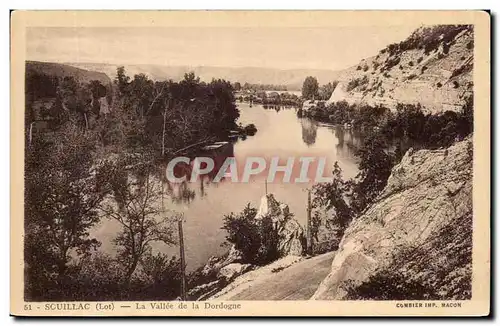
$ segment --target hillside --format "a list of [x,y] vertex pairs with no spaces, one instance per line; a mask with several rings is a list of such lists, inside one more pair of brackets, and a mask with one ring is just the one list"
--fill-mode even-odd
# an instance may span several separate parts
[[78,82],[83,83],[87,83],[93,80],[98,80],[104,85],[108,85],[111,83],[111,79],[104,73],[90,70],[83,69],[64,64],[47,62],[31,61],[26,61],[26,76],[33,74],[42,74],[46,75],[60,78],[67,77],[74,77]]
[[392,44],[381,50],[376,56],[364,59],[359,64],[339,72],[338,78],[340,82],[328,102],[335,102],[345,100],[351,104],[365,103],[373,106],[378,104],[393,108],[399,103],[420,104],[433,113],[448,110],[458,111],[464,103],[464,98],[470,95],[472,91],[473,49],[473,28],[468,25],[441,25],[429,27],[421,27],[414,32],[405,40],[399,43]]
[[[303,69],[296,69],[284,70],[267,68],[249,67],[241,67],[236,68],[224,67],[196,66],[198,67],[179,66],[153,65],[140,64],[138,65],[124,65],[127,74],[131,76],[135,74],[143,73],[155,80],[161,80],[170,79],[177,81],[183,78],[185,73],[192,71],[204,81],[209,81],[213,78],[220,78],[235,82],[257,84],[263,84],[286,85],[291,90],[300,90],[304,79],[308,76],[316,76],[319,82],[323,84],[337,79],[338,73],[333,71],[325,70]],[[116,75],[116,70],[119,64],[87,63],[66,63],[69,65],[80,68],[97,71],[106,74],[109,78],[114,79]]]

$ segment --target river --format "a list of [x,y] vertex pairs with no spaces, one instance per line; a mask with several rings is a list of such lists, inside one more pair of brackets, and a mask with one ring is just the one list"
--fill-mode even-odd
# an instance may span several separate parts
[[[296,108],[252,106],[246,103],[238,103],[240,110],[240,122],[244,125],[254,123],[258,130],[256,134],[243,140],[239,139],[228,149],[238,162],[244,161],[245,157],[258,155],[266,157],[277,156],[281,158],[295,157],[297,163],[300,156],[326,157],[329,163],[324,171],[326,176],[331,170],[331,164],[337,160],[346,179],[357,175],[357,160],[350,145],[358,145],[360,140],[349,130],[345,130],[341,127],[314,122],[306,118],[297,118]],[[260,177],[248,183],[233,183],[229,182],[211,183],[207,180],[203,183],[194,183],[189,186],[196,196],[189,203],[171,204],[176,210],[184,211],[185,216],[184,233],[186,252],[187,271],[191,271],[204,264],[210,256],[224,253],[228,248],[220,245],[224,242],[225,234],[221,228],[224,214],[240,212],[248,202],[257,209],[266,187],[264,177]],[[276,199],[289,205],[291,211],[303,226],[306,221],[307,188],[312,185],[305,183],[294,183],[282,184],[277,178],[276,182],[267,184],[267,191],[274,194]],[[99,225],[94,234],[102,243],[102,251],[113,251],[111,239],[115,236],[117,224],[106,221]],[[178,256],[178,249],[174,247],[168,248],[158,246],[158,249]]]

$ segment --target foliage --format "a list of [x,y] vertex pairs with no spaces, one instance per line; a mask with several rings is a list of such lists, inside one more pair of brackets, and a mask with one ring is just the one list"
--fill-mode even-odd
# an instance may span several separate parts
[[232,213],[228,215],[224,216],[224,220],[222,228],[227,231],[226,239],[227,243],[234,244],[236,249],[242,251],[242,262],[260,265],[264,265],[278,258],[277,242],[278,238],[277,234],[277,230],[273,228],[273,224],[269,216],[258,220],[255,218],[257,210],[248,204],[241,213],[237,214]]
[[351,191],[351,184],[343,180],[342,175],[342,171],[337,162],[335,162],[332,173],[332,181],[325,183],[319,183],[314,185],[312,191],[313,198],[312,202],[312,206],[316,213],[318,210],[325,211],[333,211],[333,215],[330,219],[323,221],[318,219],[318,215],[316,215],[316,223],[312,223],[314,227],[312,231],[313,235],[317,238],[318,228],[323,224],[328,225],[332,224],[336,225],[338,232],[336,236],[340,238],[353,217],[353,213],[352,209],[348,203],[348,196]]
[[104,217],[110,218],[118,222],[122,229],[113,241],[117,248],[117,260],[123,267],[125,271],[123,282],[126,289],[129,285],[132,277],[139,263],[146,253],[151,252],[151,243],[160,242],[169,245],[174,245],[172,224],[173,220],[161,206],[161,198],[162,194],[157,180],[153,179],[147,165],[137,167],[134,175],[126,166],[126,162],[119,161],[111,168],[109,173],[112,177],[109,183],[111,189],[112,203],[106,203],[100,208]]
[[365,74],[365,76],[358,78],[353,79],[347,84],[346,91],[349,92],[360,86],[368,84],[369,80],[367,76]]
[[27,283],[27,296],[35,298],[44,295],[43,291],[51,286],[61,289],[65,284],[71,257],[84,256],[99,245],[98,241],[89,235],[89,230],[99,221],[98,207],[107,192],[99,185],[107,179],[100,169],[93,166],[92,153],[94,147],[92,139],[76,127],[66,124],[53,144],[42,140],[37,140],[26,153],[25,188],[25,248]]
[[351,208],[356,214],[359,214],[374,201],[387,184],[387,180],[395,163],[394,156],[386,152],[385,148],[387,148],[386,139],[379,133],[372,133],[363,142],[362,147],[358,150],[358,154],[360,161],[358,167],[360,171],[355,180],[350,181],[352,191],[349,195]]
[[453,42],[455,37],[464,30],[472,31],[472,25],[436,25],[436,26],[421,28],[417,30],[405,40],[398,43],[394,43],[389,45],[380,52],[383,53],[388,52],[390,56],[399,54],[405,51],[420,49],[424,48],[424,52],[427,56],[431,52],[436,50],[441,44],[449,46]]
[[242,88],[243,90],[262,91],[287,91],[288,89],[286,85],[265,84],[251,84],[246,82],[243,86]]
[[319,86],[318,82],[316,78],[311,76],[309,76],[304,80],[302,90],[302,97],[307,100],[316,99],[318,98],[319,94]]
[[324,100],[329,100],[333,92],[338,84],[338,81],[333,81],[335,82],[329,82],[329,83],[324,85],[319,88],[319,98],[317,99]]

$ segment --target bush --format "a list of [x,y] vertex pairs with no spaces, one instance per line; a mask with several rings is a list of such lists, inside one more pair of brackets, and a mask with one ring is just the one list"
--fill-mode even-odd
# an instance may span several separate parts
[[421,69],[421,73],[423,74],[428,68],[427,66],[423,66]]
[[252,136],[256,134],[257,130],[256,126],[255,125],[251,123],[252,124],[249,124],[244,127],[244,131],[245,135]]
[[346,91],[351,91],[357,87],[360,86],[367,84],[368,84],[369,80],[367,76],[363,76],[363,78],[358,78],[351,80],[348,84],[346,88]]
[[414,65],[413,61],[411,61],[407,64],[411,67],[414,66]]
[[459,86],[459,85],[458,81],[453,81],[453,86],[454,88],[458,88]]
[[275,260],[279,257],[278,253],[277,244],[278,237],[277,232],[273,227],[273,223],[269,217],[265,217],[259,220],[254,219],[258,210],[247,204],[243,211],[237,215],[233,213],[224,216],[222,229],[227,230],[226,242],[235,245],[235,249],[242,251],[242,262],[258,265],[264,265]]
[[393,67],[400,63],[400,57],[399,56],[392,58],[388,58],[384,66],[385,70],[389,70]]
[[443,87],[442,86],[442,83],[440,82],[439,82],[435,85],[439,88]]
[[417,59],[417,63],[419,63],[423,61],[423,57],[422,56]]

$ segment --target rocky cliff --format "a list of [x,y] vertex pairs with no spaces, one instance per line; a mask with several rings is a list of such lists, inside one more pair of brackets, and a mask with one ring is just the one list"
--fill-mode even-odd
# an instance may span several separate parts
[[472,138],[470,137],[446,149],[416,151],[408,150],[400,163],[394,167],[386,187],[376,202],[351,224],[345,232],[331,266],[331,272],[323,281],[312,298],[320,300],[331,299],[468,299],[471,294],[472,206]]
[[398,103],[413,104],[420,103],[427,110],[434,113],[449,110],[457,111],[462,107],[465,98],[471,94],[472,90],[473,50],[474,44],[472,27],[468,25],[438,25],[418,29],[402,42],[390,45],[379,52],[376,56],[362,60],[359,64],[340,72],[338,77],[339,83],[328,102],[346,101],[353,104],[383,105],[393,109]]

